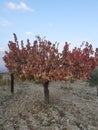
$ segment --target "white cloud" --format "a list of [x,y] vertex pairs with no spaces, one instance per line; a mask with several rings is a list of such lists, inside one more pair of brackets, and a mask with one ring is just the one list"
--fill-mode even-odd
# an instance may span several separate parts
[[33,33],[29,31],[24,33],[27,35],[32,35]]
[[7,20],[1,17],[0,18],[0,25],[5,27],[10,25],[11,23]]
[[24,2],[19,2],[21,3],[17,4],[13,2],[9,2],[7,5],[9,9],[18,10],[24,10],[33,12],[34,10],[26,5]]
[[10,9],[15,9],[16,8],[16,4],[11,2],[10,3],[9,1],[8,6]]

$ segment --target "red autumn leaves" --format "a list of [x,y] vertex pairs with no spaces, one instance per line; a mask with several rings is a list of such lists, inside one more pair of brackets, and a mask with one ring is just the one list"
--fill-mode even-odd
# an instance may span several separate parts
[[89,77],[90,71],[94,69],[95,68],[95,64],[93,56],[94,52],[92,48],[92,45],[88,44],[88,43],[83,47],[78,48],[76,47],[70,51],[69,48],[69,44],[67,43],[65,43],[64,47],[61,53],[58,50],[58,45],[56,44],[52,44],[51,42],[44,39],[42,39],[39,37],[31,44],[29,40],[27,40],[27,43],[25,47],[23,41],[21,41],[21,45],[19,48],[19,46],[16,35],[14,33],[14,36],[15,42],[9,42],[8,47],[9,45],[9,51],[5,53],[5,55],[3,58],[5,62],[5,64],[8,69],[10,73],[14,74],[15,77],[21,80],[26,80],[26,79],[30,80],[34,79],[35,80],[40,80],[43,82],[45,82],[55,80],[67,80],[73,77],[74,78],[83,78],[88,79]]

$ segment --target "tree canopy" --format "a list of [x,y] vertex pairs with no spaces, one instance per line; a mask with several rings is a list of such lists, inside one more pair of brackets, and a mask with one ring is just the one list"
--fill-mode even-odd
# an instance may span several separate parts
[[94,53],[92,46],[92,45],[86,42],[86,44],[81,46],[80,48],[75,47],[74,49],[70,50],[69,48],[69,44],[66,42],[63,48],[62,52],[59,52],[58,45],[57,43],[54,44],[49,41],[45,39],[43,39],[38,36],[36,38],[33,43],[32,45],[29,40],[30,39],[27,39],[27,43],[24,47],[24,44],[22,40],[20,47],[19,45],[16,34],[14,34],[14,43],[13,41],[9,41],[8,48],[9,46],[9,51],[7,52],[6,50],[5,55],[3,58],[5,62],[5,64],[9,71],[11,73],[17,78],[21,80],[26,80],[26,79],[30,80],[32,79],[36,80],[40,79],[43,83],[48,81],[57,80],[67,80],[73,77],[73,78],[77,78],[79,79],[81,78],[88,79],[90,75],[90,73],[95,67],[95,63],[93,55]]

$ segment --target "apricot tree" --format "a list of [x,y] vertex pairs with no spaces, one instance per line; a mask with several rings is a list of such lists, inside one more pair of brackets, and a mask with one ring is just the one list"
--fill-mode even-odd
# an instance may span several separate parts
[[33,79],[34,81],[39,80],[42,82],[44,89],[44,97],[45,103],[49,103],[49,92],[48,85],[49,87],[49,82],[55,80],[53,81],[62,80],[68,80],[73,77],[76,78],[89,78],[90,71],[94,69],[95,67],[94,58],[92,57],[93,53],[94,53],[91,45],[87,44],[85,46],[82,50],[82,48],[76,48],[76,47],[72,50],[70,52],[69,48],[69,44],[67,43],[65,43],[64,47],[61,53],[59,52],[58,48],[58,44],[53,44],[49,41],[43,38],[43,39],[38,36],[37,37],[35,41],[31,44],[29,40],[27,40],[27,44],[25,46],[22,40],[21,42],[21,46],[19,46],[19,43],[18,43],[16,34],[14,34],[14,42],[10,40],[8,45],[9,47],[9,52],[5,51],[5,55],[3,58],[5,62],[6,67],[7,67],[9,72],[16,78],[20,80],[31,80]]

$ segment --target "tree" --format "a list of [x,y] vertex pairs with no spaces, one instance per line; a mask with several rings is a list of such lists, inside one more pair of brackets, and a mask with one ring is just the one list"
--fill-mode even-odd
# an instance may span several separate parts
[[96,66],[98,66],[98,48],[96,48],[95,53],[95,58]]
[[84,49],[80,48],[76,48],[71,51],[69,49],[69,45],[67,42],[65,45],[62,52],[60,53],[59,54],[58,48],[58,44],[53,44],[49,41],[44,39],[45,38],[41,39],[38,35],[31,46],[31,44],[29,40],[27,38],[27,44],[25,47],[23,41],[21,41],[21,45],[19,48],[19,46],[16,35],[14,33],[14,42],[10,41],[9,42],[8,47],[9,45],[9,52],[5,52],[5,55],[3,59],[4,59],[6,66],[11,74],[14,75],[15,78],[22,80],[39,80],[42,82],[44,89],[44,97],[45,103],[49,103],[49,92],[48,85],[49,87],[49,82],[53,80],[68,80],[72,77],[79,78],[84,78],[89,76],[89,72],[93,69],[94,69],[94,60],[91,56],[91,54],[93,54],[92,46],[88,44],[86,45]]
[[95,69],[95,61],[93,56],[94,52],[92,46],[92,45],[87,42],[81,46],[80,47],[80,48],[75,47],[74,50],[73,48],[71,52],[69,49],[69,44],[67,43],[66,42],[62,52],[62,61],[61,59],[62,63],[64,69],[65,68],[66,73],[63,73],[68,76],[68,80],[70,78],[74,78],[78,79],[82,78],[87,80],[88,79],[90,78],[90,72]]
[[98,95],[98,67],[96,67],[96,69],[90,73],[89,85],[92,86],[96,86],[97,92],[97,97]]
[[19,47],[19,44],[18,44],[16,35],[14,33],[14,37],[15,41],[14,42],[10,41],[9,42],[8,47],[9,45],[9,52],[4,52],[6,53],[4,57],[3,58],[6,64],[6,66],[11,74],[14,75],[15,78],[22,80],[27,80],[25,79],[32,80],[40,80],[42,83],[44,87],[45,102],[48,103],[49,103],[49,94],[48,85],[51,80],[55,80],[56,73],[58,72],[59,63],[59,59],[60,55],[58,52],[58,48],[57,48],[56,44],[52,44],[51,42],[44,39],[41,39],[38,35],[37,38],[33,43],[33,45],[32,46],[28,39],[27,41],[27,45],[24,47],[23,41],[21,41],[21,47]]

